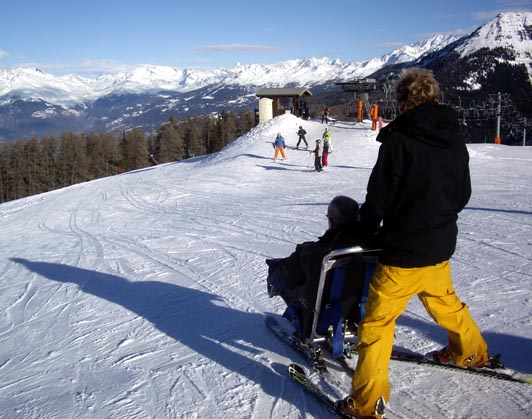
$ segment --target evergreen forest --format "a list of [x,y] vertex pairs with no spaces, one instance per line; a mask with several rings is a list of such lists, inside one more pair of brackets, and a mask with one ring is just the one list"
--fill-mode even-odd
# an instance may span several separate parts
[[238,115],[231,111],[223,111],[215,116],[189,117],[181,121],[172,117],[152,133],[147,135],[141,128],[134,128],[117,135],[106,133],[82,133],[64,132],[58,137],[53,136],[26,140],[21,139],[0,145],[0,203],[6,202],[92,180],[163,163],[172,162],[217,152],[230,142],[249,131],[255,125],[255,114],[251,111],[245,111]]

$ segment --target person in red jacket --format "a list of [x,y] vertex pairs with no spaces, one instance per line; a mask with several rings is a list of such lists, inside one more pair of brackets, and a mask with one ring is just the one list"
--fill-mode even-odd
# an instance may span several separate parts
[[430,71],[417,68],[403,70],[396,89],[396,97],[402,113],[379,133],[377,140],[381,143],[377,161],[369,178],[366,199],[361,208],[361,221],[366,231],[376,236],[382,249],[377,267],[371,282],[366,309],[366,316],[359,325],[358,357],[357,366],[352,381],[352,394],[343,400],[341,407],[344,413],[359,418],[382,418],[390,396],[388,369],[394,336],[395,321],[403,312],[412,296],[417,295],[432,318],[448,332],[448,346],[429,355],[443,363],[453,363],[460,366],[482,366],[489,360],[487,345],[464,303],[457,296],[451,279],[450,260],[456,248],[458,214],[465,206],[471,195],[468,151],[459,130],[458,114],[452,109],[439,103],[440,87]]

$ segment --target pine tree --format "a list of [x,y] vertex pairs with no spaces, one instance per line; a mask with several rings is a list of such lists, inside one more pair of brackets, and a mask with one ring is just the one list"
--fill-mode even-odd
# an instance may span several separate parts
[[11,158],[12,182],[13,193],[14,199],[18,199],[28,195],[27,184],[25,180],[25,168],[27,165],[27,159],[25,149],[25,142],[21,139],[16,141]]
[[139,128],[135,128],[123,133],[120,144],[120,147],[122,155],[122,159],[121,166],[124,171],[134,170],[150,166],[150,159],[149,161],[150,154],[147,148],[147,143],[144,132]]
[[237,137],[240,137],[248,132],[254,127],[255,123],[255,117],[254,113],[250,110],[246,110],[245,112],[240,115],[237,121]]
[[171,120],[162,126],[158,133],[156,142],[157,146],[157,161],[160,163],[164,163],[178,161],[183,159],[185,155],[184,142],[180,131],[177,122]]
[[88,180],[88,162],[86,148],[86,142],[84,136],[75,134],[71,132],[65,132],[61,134],[58,156],[59,186],[63,187],[83,182]]
[[120,158],[117,138],[109,134],[104,133],[98,134],[92,131],[87,137],[87,150],[89,162],[89,177],[92,179],[96,179],[114,174],[117,172],[116,166]]
[[40,142],[41,152],[40,156],[42,169],[43,182],[47,190],[52,190],[56,188],[58,184],[58,167],[57,163],[58,155],[58,140],[54,137],[44,137]]
[[198,118],[190,118],[190,117],[185,120],[183,124],[185,144],[185,152],[186,158],[189,158],[199,156],[206,154],[206,148],[204,144],[203,137],[203,131],[201,125],[201,120]]
[[210,115],[204,117],[203,129],[204,145],[206,149],[206,153],[210,154],[218,150],[217,148],[218,139],[219,135],[217,125],[217,119]]
[[41,169],[42,162],[41,157],[40,142],[35,138],[31,138],[25,145],[25,159],[26,177],[25,175],[26,183],[26,194],[31,195],[47,191],[43,181],[43,175]]
[[222,147],[228,144],[237,138],[237,119],[235,113],[231,112],[222,111],[220,116],[221,122],[220,130],[222,142]]
[[18,159],[17,152],[17,143],[8,143],[3,146],[0,161],[0,173],[1,181],[0,183],[2,195],[2,201],[4,202],[22,197],[20,194],[20,185],[17,181],[18,171],[17,163]]

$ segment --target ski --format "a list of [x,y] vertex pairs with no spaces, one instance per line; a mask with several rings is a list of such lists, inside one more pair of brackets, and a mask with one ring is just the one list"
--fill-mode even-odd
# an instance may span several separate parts
[[[341,388],[342,386],[340,381],[330,371],[322,354],[322,348],[319,346],[306,343],[297,337],[291,332],[286,329],[277,319],[271,316],[267,316],[265,320],[266,326],[281,340],[298,353],[303,356],[311,368],[317,372],[328,386],[332,388]],[[336,363],[334,364],[342,368],[343,368],[340,364]],[[349,371],[344,368],[344,372],[348,372]]]
[[[344,356],[336,359],[329,361],[331,354],[329,342],[325,341],[318,344],[311,345],[299,339],[287,330],[273,317],[267,316],[266,321],[266,325],[279,337],[304,356],[312,367],[325,376],[324,378],[337,386],[338,380],[334,379],[328,370],[325,361],[332,362],[349,374],[354,374],[354,368],[348,361],[352,354],[356,354],[356,346],[352,343],[351,348],[347,348]],[[430,358],[423,354],[394,349],[391,355],[391,360],[395,361],[412,363],[428,367],[481,376],[489,378],[514,382],[528,384],[532,384],[532,374],[523,374],[505,367],[500,360],[500,355],[492,357],[489,365],[483,368],[467,367],[458,366],[451,364],[442,364]]]
[[300,365],[293,363],[288,366],[288,372],[291,378],[324,405],[325,408],[335,417],[341,419],[352,419],[352,416],[343,414],[340,410],[340,401],[324,391],[316,384],[310,380],[305,371]]
[[532,375],[522,375],[517,372],[507,368],[501,363],[499,354],[490,358],[489,364],[482,368],[457,366],[452,364],[444,364],[430,358],[425,355],[417,353],[412,353],[393,349],[391,359],[397,361],[414,363],[420,365],[433,367],[471,374],[483,376],[496,379],[521,383],[532,384]]
[[[404,350],[392,349],[391,360],[402,362],[414,363],[423,366],[431,367],[458,372],[486,377],[495,379],[515,382],[528,384],[532,384],[532,375],[524,375],[505,367],[500,360],[501,354],[492,357],[486,366],[482,368],[457,366],[452,364],[443,364],[425,355],[419,353],[403,351]],[[351,373],[354,373],[354,368],[349,365],[344,356],[343,358],[339,358],[339,362],[343,367],[351,370]],[[356,355],[356,349],[353,345],[350,352]],[[331,349],[326,348],[329,354]]]
[[321,348],[314,345],[310,345],[305,343],[300,339],[295,336],[279,323],[279,321],[273,317],[267,316],[265,320],[266,326],[279,338],[291,347],[297,352],[304,356],[309,364],[319,373],[324,373],[328,371],[321,352]]

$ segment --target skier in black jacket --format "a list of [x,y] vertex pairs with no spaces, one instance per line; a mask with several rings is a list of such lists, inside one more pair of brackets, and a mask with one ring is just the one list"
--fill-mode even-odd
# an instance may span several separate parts
[[[449,259],[455,251],[458,213],[464,208],[471,195],[471,187],[468,163],[469,157],[463,138],[458,134],[458,120],[455,110],[430,100],[401,115],[379,133],[377,140],[382,143],[379,152],[379,157],[373,169],[367,188],[366,201],[361,210],[363,221],[381,237],[384,250],[380,259],[383,264],[410,268],[433,265]],[[379,231],[381,220],[384,224]]]
[[297,133],[298,135],[298,141],[296,147],[296,149],[298,149],[301,141],[303,141],[305,144],[306,148],[308,148],[308,144],[305,137],[307,133],[302,126],[299,126],[299,129]]
[[366,309],[366,316],[359,326],[358,361],[352,382],[352,394],[341,402],[344,413],[357,417],[382,418],[383,410],[390,397],[388,366],[393,343],[395,322],[405,309],[411,296],[417,295],[433,319],[448,332],[449,345],[431,354],[438,362],[481,367],[488,360],[487,345],[464,303],[460,301],[453,288],[449,261],[456,247],[458,213],[464,208],[471,195],[468,152],[464,140],[460,135],[457,112],[438,102],[441,89],[430,71],[414,68],[403,71],[396,90],[396,96],[403,113],[379,133],[377,140],[381,142],[378,158],[368,182],[366,200],[361,209],[361,220],[365,228],[378,237],[382,248],[378,266],[372,279]]

